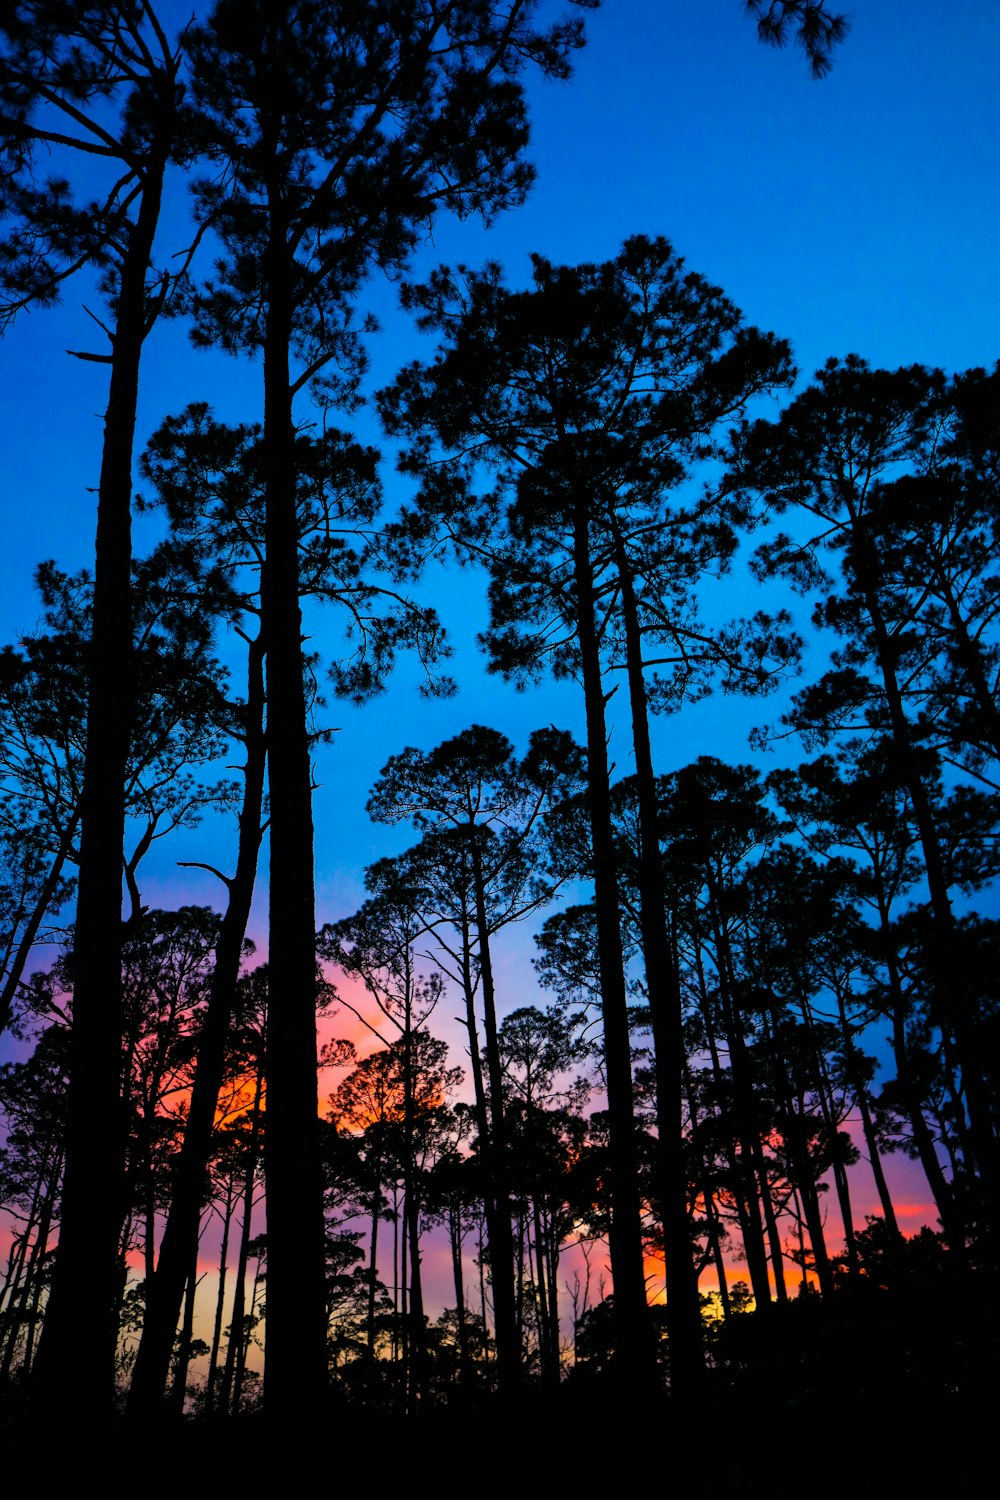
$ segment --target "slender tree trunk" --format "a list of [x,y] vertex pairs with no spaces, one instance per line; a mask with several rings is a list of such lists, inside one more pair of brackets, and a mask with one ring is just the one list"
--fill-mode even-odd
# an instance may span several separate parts
[[805,1237],[804,1216],[800,1197],[797,1188],[793,1187],[793,1193],[796,1206],[796,1228],[800,1273],[799,1294],[803,1295],[809,1290],[810,1284],[808,1280],[806,1242]]
[[373,1190],[372,1222],[370,1240],[368,1302],[367,1313],[367,1347],[369,1359],[374,1363],[376,1355],[376,1299],[378,1236],[381,1213],[381,1158],[376,1163],[375,1180]]
[[561,1238],[558,1218],[555,1212],[551,1217],[547,1238],[548,1242],[547,1267],[548,1272],[549,1324],[552,1340],[552,1382],[557,1386],[561,1377],[561,1341],[560,1334],[558,1277],[561,1254]]
[[401,1357],[400,1337],[401,1321],[400,1278],[400,1232],[399,1193],[397,1180],[393,1188],[393,1310],[392,1359],[394,1367],[399,1365]]
[[548,1322],[547,1280],[545,1266],[540,1213],[537,1198],[532,1193],[531,1204],[531,1219],[532,1241],[529,1245],[529,1254],[533,1263],[531,1273],[534,1290],[535,1315],[538,1332],[539,1360],[540,1372],[543,1382],[547,1382],[551,1376],[550,1353],[550,1332]]
[[122,881],[126,773],[132,712],[131,528],[131,475],[141,351],[147,330],[145,285],[159,214],[166,161],[173,130],[174,79],[168,79],[156,144],[145,165],[138,215],[128,237],[116,307],[116,325],[99,488],[87,724],[81,811],[81,842],[74,950],[74,1007],[71,1037],[66,1162],[58,1247],[34,1380],[40,1407],[72,1401],[77,1418],[85,1426],[110,1415],[116,1371],[119,1240],[125,1209],[126,1126],[121,1104],[122,991]]
[[21,1232],[12,1242],[6,1278],[1,1299],[4,1304],[0,1322],[0,1346],[3,1352],[0,1361],[0,1388],[6,1385],[12,1365],[26,1293],[22,1291],[22,1279],[28,1280],[29,1250],[42,1213],[44,1176],[41,1171],[36,1178],[30,1203]]
[[[767,1272],[767,1259],[757,1199],[753,1189],[753,1173],[747,1162],[741,1144],[731,1131],[725,1141],[725,1153],[734,1204],[755,1303],[761,1310],[770,1304],[771,1296]],[[730,1069],[728,1083],[721,1061],[708,1000],[706,982],[700,947],[696,942],[695,952],[699,987],[699,998],[709,1046],[713,1078],[718,1096],[723,1100],[734,1094]]]
[[654,1042],[657,1113],[657,1149],[662,1207],[672,1396],[687,1398],[699,1385],[704,1363],[698,1281],[693,1262],[687,1199],[687,1177],[684,1144],[684,1073],[686,1062],[680,984],[667,930],[659,834],[659,807],[652,756],[642,656],[642,640],[630,561],[616,520],[611,516],[621,596],[636,772],[635,777],[639,816],[639,863],[640,929]]
[[241,1409],[243,1388],[261,1279],[261,1262],[259,1258],[256,1262],[249,1309],[244,1320],[244,1325],[237,1334],[237,1353],[233,1384],[232,1407],[232,1415],[237,1416]]
[[793,1166],[793,1181],[800,1200],[812,1248],[816,1273],[823,1296],[831,1295],[834,1290],[832,1271],[827,1250],[817,1187],[804,1126],[806,1116],[802,1097],[793,1098],[790,1093],[786,1103],[786,1143]]
[[595,607],[596,601],[585,504],[579,502],[574,508],[573,554],[578,634],[586,713],[590,828],[594,871],[595,905],[609,1123],[611,1220],[609,1243],[614,1290],[615,1344],[624,1386],[644,1392],[653,1373],[653,1345],[646,1298],[629,1026],[619,914],[619,892],[612,823],[604,693]]
[[965,1233],[952,1193],[944,1174],[923,1110],[923,1105],[913,1075],[906,1032],[907,1004],[893,946],[889,904],[882,880],[876,871],[874,888],[879,918],[879,927],[884,946],[883,959],[887,974],[892,1026],[892,1042],[899,1088],[910,1123],[914,1142],[949,1248],[960,1259],[965,1257]]
[[775,1301],[782,1305],[787,1303],[788,1297],[784,1269],[784,1257],[765,1156],[758,1140],[756,1148],[759,1189],[774,1282]]
[[846,1074],[858,1106],[869,1159],[885,1222],[895,1240],[901,1237],[891,1196],[885,1176],[870,1106],[869,1090],[856,1064],[856,1056],[843,995],[838,992],[837,1000]]
[[28,1220],[22,1233],[11,1245],[11,1257],[3,1290],[3,1307],[0,1319],[0,1388],[6,1386],[13,1360],[19,1324],[19,1316],[21,1279],[26,1265],[29,1234],[34,1227],[34,1217]]
[[867,1091],[865,1085],[861,1084],[854,1089],[862,1120],[863,1132],[869,1156],[870,1163],[883,1214],[884,1219],[894,1238],[901,1238],[892,1198],[885,1175],[873,1119],[870,1110]]
[[147,1285],[151,1284],[155,1272],[156,1262],[156,1198],[153,1161],[152,1134],[155,1106],[150,1099],[144,1102],[143,1114],[138,1125],[138,1132],[142,1141],[142,1158],[141,1169],[145,1180],[144,1184],[142,1221],[144,1274]]
[[453,1202],[449,1206],[449,1234],[456,1307],[456,1325],[459,1359],[459,1381],[461,1389],[466,1390],[470,1387],[472,1373],[469,1346],[462,1255],[462,1237],[461,1206]]
[[[479,1141],[478,1149],[482,1170],[483,1205],[489,1258],[494,1290],[494,1325],[501,1384],[506,1388],[520,1378],[520,1344],[517,1336],[513,1274],[513,1251],[511,1233],[509,1199],[505,1193],[502,1207],[497,1198],[498,1177],[495,1164],[495,1150],[479,1044],[471,966],[471,939],[467,925],[462,932],[462,977],[474,1094],[474,1103]],[[500,1272],[500,1314],[496,1312],[497,1284],[497,1267]]]
[[423,1307],[419,1225],[419,1203],[415,1188],[405,1202],[407,1245],[410,1269],[408,1318],[409,1336],[407,1342],[410,1355],[410,1399],[407,1406],[408,1411],[417,1412],[425,1399],[427,1381],[426,1364],[425,1317]]
[[0,1389],[6,1386],[18,1346],[19,1331],[24,1330],[24,1344],[20,1365],[21,1376],[26,1379],[31,1369],[36,1329],[39,1319],[39,1308],[45,1258],[51,1226],[52,1207],[50,1194],[42,1192],[39,1184],[18,1247],[16,1272],[8,1284],[9,1297],[3,1322],[5,1339],[0,1367]]
[[853,1217],[853,1210],[848,1176],[845,1164],[838,1154],[838,1146],[835,1138],[831,1147],[834,1153],[833,1168],[834,1178],[843,1229],[848,1273],[852,1278],[857,1276],[859,1271],[858,1256]]
[[42,1318],[41,1303],[45,1267],[52,1217],[52,1199],[48,1194],[44,1200],[29,1272],[31,1285],[30,1296],[26,1296],[26,1331],[25,1348],[22,1366],[23,1378],[28,1379],[32,1367],[37,1335]]
[[521,1342],[518,1333],[513,1279],[514,1255],[511,1227],[511,1211],[507,1164],[508,1153],[503,1104],[503,1074],[500,1056],[494,982],[481,854],[477,841],[477,831],[470,818],[469,836],[483,998],[485,1046],[490,1089],[490,1111],[489,1164],[492,1174],[492,1183],[488,1190],[495,1206],[488,1224],[499,1378],[502,1391],[509,1393],[517,1388],[521,1373]]
[[820,1290],[823,1296],[831,1296],[835,1290],[830,1262],[826,1244],[824,1226],[815,1183],[804,1179],[800,1185],[800,1194],[813,1253],[814,1263]]
[[[41,1303],[49,1238],[51,1233],[56,1190],[62,1163],[62,1149],[55,1149],[48,1174],[43,1173],[39,1180],[43,1190],[32,1206],[32,1221],[37,1211],[37,1226],[34,1231],[34,1239],[25,1269],[25,1280],[21,1301],[20,1320],[25,1326],[25,1341],[21,1367],[22,1379],[27,1380],[31,1372],[39,1326],[42,1320]],[[17,1330],[17,1319],[14,1320],[11,1339],[5,1352],[3,1368],[0,1372],[0,1387],[6,1383]],[[26,1224],[25,1233],[30,1233],[30,1228]]]
[[[403,1037],[404,1075],[404,1221],[410,1265],[409,1317],[404,1319],[410,1331],[407,1344],[410,1355],[409,1368],[410,1373],[408,1410],[418,1410],[426,1394],[426,1346],[420,1251],[420,1203],[417,1177],[413,1066],[413,1036],[408,1005]],[[408,974],[407,985],[409,991],[410,979]]]
[[927,1107],[933,1118],[936,1125],[939,1139],[945,1150],[951,1170],[952,1182],[960,1182],[966,1167],[967,1160],[961,1149],[961,1143],[956,1137],[956,1133],[951,1122],[946,1119],[941,1099],[932,1097],[928,1100]]
[[[711,1185],[711,1175],[709,1165],[702,1154],[699,1159],[698,1172],[698,1183],[704,1204],[709,1248],[715,1266],[719,1289],[720,1300],[724,1317],[730,1316],[730,1303],[723,1252],[720,1220]],[[684,1073],[692,1137],[692,1142],[697,1145],[700,1123],[690,1066],[686,1058]]]
[[558,1253],[558,1245],[551,1249],[556,1237],[536,1190],[532,1197],[536,1276],[536,1298],[538,1309],[540,1340],[541,1374],[543,1382],[553,1388],[558,1387],[560,1372],[559,1351],[558,1298],[554,1282]]
[[859,1268],[849,1181],[841,1150],[833,1089],[820,1040],[817,1038],[811,1009],[803,987],[800,983],[799,1006],[809,1037],[816,1080],[816,1093],[830,1147],[833,1174],[843,1228],[848,1272],[852,1278],[857,1276]]
[[271,122],[265,120],[263,157],[269,226],[264,268],[267,307],[264,352],[264,455],[266,559],[262,575],[261,602],[267,673],[270,840],[269,1000],[266,1044],[268,1112],[265,1152],[268,1252],[264,1398],[270,1418],[306,1427],[323,1406],[327,1377],[327,1339],[325,1237],[317,1072],[315,915],[312,786],[299,595],[297,489],[289,363],[292,328],[291,286],[294,263],[286,242],[281,168]]
[[195,1304],[198,1284],[197,1254],[190,1270],[185,1290],[183,1314],[180,1336],[180,1342],[170,1392],[170,1406],[173,1414],[177,1419],[183,1416],[187,1390],[187,1376],[190,1363],[194,1323]]
[[404,1415],[409,1413],[412,1394],[412,1345],[409,1312],[408,1281],[409,1227],[408,1207],[404,1187],[402,1201],[402,1211],[399,1217],[399,1254],[398,1311],[400,1382],[400,1408]]
[[489,1324],[487,1314],[485,1263],[486,1259],[483,1232],[482,1234],[483,1225],[481,1222],[479,1237],[479,1253],[478,1257],[480,1304],[481,1316],[484,1334],[487,1340],[487,1363],[489,1358],[488,1345]]
[[[234,1295],[227,1352],[219,1398],[219,1409],[225,1414],[229,1414],[231,1393],[234,1389],[234,1376],[239,1385],[237,1363],[242,1354],[244,1335],[245,1288],[252,1228],[252,1218],[256,1177],[263,1077],[258,1068],[251,1120],[251,1126],[243,1188],[243,1215],[237,1266],[234,1284]],[[239,1410],[239,1395],[232,1394],[232,1413]]]
[[174,1172],[171,1202],[154,1277],[148,1287],[146,1316],[137,1354],[127,1408],[130,1417],[156,1410],[166,1382],[187,1267],[196,1251],[219,1096],[225,1075],[226,1053],[255,884],[261,838],[265,765],[263,640],[249,642],[247,696],[244,736],[246,759],[235,874],[227,883],[229,900],[220,927],[211,986],[201,1036],[185,1132]]
[[227,1180],[218,1268],[218,1282],[205,1395],[205,1412],[207,1417],[213,1413],[215,1405],[215,1393],[218,1376],[218,1362],[221,1343],[227,1282],[230,1232],[236,1201],[234,1174],[230,1173]]
[[941,1028],[938,1056],[944,1094],[949,1106],[945,1117],[949,1122],[948,1134],[954,1138],[967,1169],[976,1163],[977,1156],[974,1144],[974,1134],[968,1115],[968,1093],[964,1074],[956,1057],[956,1049],[947,1029]]
[[[771,1230],[766,1218],[770,1202],[751,1079],[751,1063],[741,1021],[734,1002],[732,954],[719,912],[715,879],[708,873],[709,918],[715,939],[720,1002],[729,1050],[729,1077],[738,1139],[734,1140],[732,1150],[738,1201],[742,1202],[741,1228],[754,1297],[758,1308],[766,1308],[772,1300],[768,1277],[765,1244],[759,1216],[763,1207],[766,1229]],[[779,1280],[784,1286],[776,1264],[776,1295]],[[772,1261],[774,1265],[774,1238],[771,1234]]]
[[516,1275],[515,1285],[516,1293],[517,1335],[523,1347],[525,1339],[525,1329],[524,1306],[525,1301],[524,1284],[525,1252],[525,1225],[523,1212],[518,1207],[517,1214],[517,1229],[514,1242]]
[[[802,1088],[798,1090],[791,1063],[781,1046],[780,1016],[775,1008],[765,1013],[764,1022],[771,1054],[773,1087],[780,1116],[780,1126],[789,1179],[802,1201],[808,1204],[810,1192],[818,1206],[813,1173],[813,1163],[804,1122],[807,1117]],[[758,1131],[755,1142],[755,1162],[775,1285],[776,1300],[784,1305],[788,1299],[784,1270],[784,1257],[772,1193],[768,1161]],[[816,1215],[808,1219],[810,1227],[819,1222],[817,1205]],[[821,1253],[825,1263],[825,1241]]]
[[718,1289],[723,1318],[727,1319],[732,1316],[732,1307],[729,1293],[726,1268],[722,1250],[722,1245],[718,1219],[713,1207],[712,1218],[713,1230],[709,1233],[713,1259],[715,1265]]

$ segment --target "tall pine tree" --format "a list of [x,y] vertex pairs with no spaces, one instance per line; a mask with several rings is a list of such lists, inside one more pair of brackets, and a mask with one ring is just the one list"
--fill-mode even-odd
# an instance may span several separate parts
[[267,657],[270,824],[270,1002],[268,1034],[268,1316],[265,1398],[274,1416],[308,1414],[324,1385],[326,1361],[322,1192],[316,1088],[314,895],[310,758],[299,605],[294,398],[308,387],[325,404],[350,403],[363,355],[350,317],[365,279],[375,270],[398,270],[440,208],[489,216],[521,201],[533,174],[523,157],[528,128],[519,77],[528,64],[565,78],[571,52],[583,41],[579,18],[538,29],[534,0],[437,4],[394,0],[316,0],[292,7],[279,0],[223,1],[193,37],[194,90],[208,121],[210,151],[226,171],[199,187],[199,202],[224,247],[214,279],[196,302],[198,339],[263,357],[265,544],[261,602]]

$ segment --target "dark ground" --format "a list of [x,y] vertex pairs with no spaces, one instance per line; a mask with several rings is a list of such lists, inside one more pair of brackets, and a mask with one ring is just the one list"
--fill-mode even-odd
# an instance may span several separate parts
[[502,1405],[494,1398],[455,1400],[414,1417],[366,1411],[334,1396],[320,1420],[276,1425],[258,1414],[209,1424],[190,1420],[137,1429],[112,1421],[102,1430],[78,1430],[71,1411],[28,1418],[9,1403],[1,1419],[0,1481],[8,1494],[16,1481],[50,1489],[126,1488],[138,1496],[205,1494],[241,1498],[280,1485],[277,1500],[326,1491],[357,1500],[406,1484],[416,1494],[480,1493],[522,1500],[623,1492],[642,1497],[686,1491],[695,1496],[752,1492],[772,1496],[845,1497],[874,1493],[937,1497],[972,1488],[994,1491],[998,1435],[998,1317],[989,1282],[977,1278],[905,1297],[867,1288],[734,1319],[719,1340],[702,1390],[683,1404],[662,1391],[637,1401],[617,1391],[610,1372],[577,1371],[554,1393],[531,1388],[518,1403]]

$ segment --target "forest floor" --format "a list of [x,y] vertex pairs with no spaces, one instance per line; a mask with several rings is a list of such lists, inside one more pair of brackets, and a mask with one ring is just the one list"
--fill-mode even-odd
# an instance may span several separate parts
[[1000,1314],[984,1283],[972,1297],[968,1283],[945,1294],[838,1296],[734,1320],[716,1346],[702,1387],[683,1403],[662,1390],[624,1400],[610,1371],[577,1369],[556,1391],[530,1386],[516,1402],[454,1394],[414,1416],[367,1409],[332,1395],[319,1418],[277,1423],[257,1413],[210,1423],[189,1418],[137,1428],[119,1421],[81,1431],[70,1410],[26,1419],[9,1405],[0,1419],[0,1478],[8,1494],[17,1478],[78,1489],[89,1479],[187,1500],[184,1490],[212,1483],[215,1494],[240,1495],[278,1484],[278,1500],[330,1489],[335,1500],[356,1500],[403,1483],[411,1497],[469,1490],[510,1500],[556,1500],[567,1491],[583,1498],[607,1489],[615,1500],[625,1491],[643,1498],[685,1491],[695,1498],[749,1491],[780,1500],[802,1493],[810,1500],[849,1500],[885,1487],[887,1495],[925,1499],[995,1485],[1000,1357]]
[[764,1389],[738,1400],[707,1394],[697,1409],[679,1408],[668,1400],[625,1410],[613,1402],[578,1399],[516,1414],[487,1405],[476,1411],[437,1412],[423,1417],[370,1416],[335,1407],[317,1424],[273,1426],[256,1417],[209,1426],[195,1423],[143,1433],[123,1428],[87,1434],[73,1462],[64,1448],[52,1456],[48,1473],[70,1482],[131,1474],[152,1497],[211,1484],[214,1493],[258,1493],[276,1483],[280,1500],[328,1490],[335,1496],[363,1496],[404,1486],[409,1495],[498,1494],[518,1500],[554,1500],[563,1495],[653,1496],[684,1492],[693,1497],[758,1493],[782,1500],[794,1495],[845,1500],[884,1488],[887,1496],[940,1497],[975,1486],[990,1490],[995,1473],[996,1413],[994,1389],[973,1400],[955,1395],[932,1402],[900,1399],[888,1377],[885,1397],[877,1408],[860,1404],[849,1389],[825,1404],[780,1400]]

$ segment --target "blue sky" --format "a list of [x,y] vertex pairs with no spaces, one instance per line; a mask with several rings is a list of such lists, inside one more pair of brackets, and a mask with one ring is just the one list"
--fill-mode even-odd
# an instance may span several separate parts
[[[814,82],[799,51],[760,47],[738,0],[607,0],[587,21],[589,40],[570,83],[529,85],[538,180],[528,203],[490,228],[442,219],[420,253],[417,275],[439,262],[501,260],[513,285],[526,280],[531,250],[563,262],[610,258],[630,233],[664,234],[694,269],[717,281],[753,322],[790,338],[804,377],[829,356],[855,350],[879,365],[925,362],[955,369],[993,362],[1000,353],[1000,323],[995,286],[1000,220],[998,200],[1000,9],[993,0],[955,0],[946,8],[896,0],[859,0],[847,9],[853,27],[826,80]],[[66,348],[100,348],[101,335],[83,310],[84,284],[69,283],[60,308],[22,317],[5,339],[2,409],[7,441],[0,464],[5,544],[0,551],[0,640],[12,641],[38,614],[29,579],[35,562],[52,555],[67,568],[86,565],[92,552],[105,374],[102,367],[66,358]],[[419,700],[408,668],[382,700],[359,712],[334,703],[327,719],[341,730],[318,763],[316,809],[319,916],[326,921],[348,913],[360,898],[363,865],[406,842],[406,832],[370,826],[362,808],[380,766],[407,741],[428,747],[475,721],[494,723],[522,747],[531,728],[550,721],[582,731],[575,689],[549,686],[522,696],[484,675],[473,638],[485,615],[481,583],[473,573],[435,572],[417,592],[438,606],[452,634],[462,692],[447,704]],[[225,420],[253,418],[260,408],[260,369],[246,362],[192,351],[180,323],[156,329],[145,354],[138,443],[167,415],[194,399],[208,399]],[[746,730],[776,712],[774,705],[718,700],[657,727],[659,769],[668,770],[707,750],[733,760],[747,758]],[[142,889],[147,903],[218,900],[212,878],[176,868],[176,861],[200,857],[228,863],[233,830],[223,827],[178,835],[151,855]],[[384,325],[371,347],[373,387],[430,346],[396,309],[394,288],[373,284],[367,299]],[[512,942],[504,961],[513,1003],[524,1003],[531,946]],[[163,252],[184,240],[185,191],[178,181],[164,227]],[[387,459],[385,479],[388,504],[408,493]],[[738,576],[725,586],[730,613],[748,597]],[[331,613],[314,622],[318,648],[336,627]],[[366,440],[378,440],[374,417],[362,411],[356,425]],[[624,735],[615,735],[619,771],[629,771]],[[138,546],[151,535],[145,521],[136,530]]]

